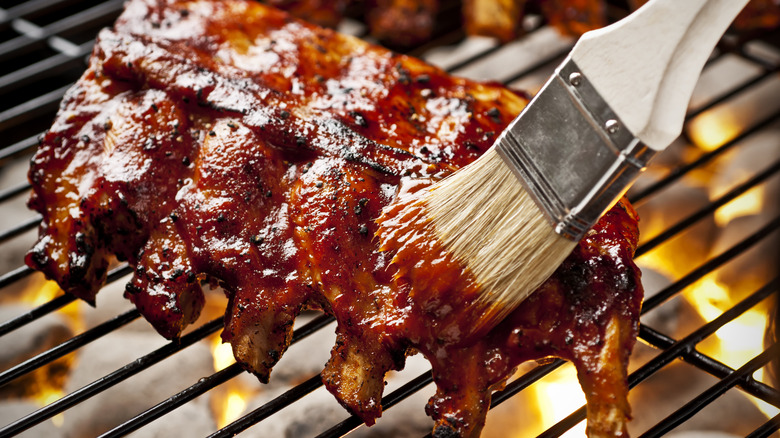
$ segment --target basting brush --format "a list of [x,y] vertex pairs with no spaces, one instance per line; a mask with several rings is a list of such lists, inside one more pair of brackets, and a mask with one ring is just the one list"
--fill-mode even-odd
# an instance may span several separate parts
[[681,133],[687,103],[706,61],[719,39],[748,0],[652,0],[629,16],[610,26],[584,34],[537,95],[481,158],[428,188],[417,200],[428,220],[426,224],[445,249],[473,274],[480,289],[475,310],[482,314],[472,332],[494,326],[546,280],[564,260],[592,225],[622,196],[654,155],[665,148]]

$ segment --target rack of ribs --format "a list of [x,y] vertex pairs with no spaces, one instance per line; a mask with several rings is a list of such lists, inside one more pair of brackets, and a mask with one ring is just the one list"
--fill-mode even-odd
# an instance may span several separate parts
[[25,260],[71,294],[92,303],[115,256],[135,268],[125,294],[163,337],[174,338],[198,317],[205,301],[202,284],[220,284],[229,298],[222,339],[231,344],[237,360],[264,382],[289,344],[295,317],[304,309],[320,309],[337,319],[337,342],[321,375],[326,386],[346,408],[371,425],[380,414],[385,372],[402,368],[407,355],[421,353],[431,362],[437,390],[425,410],[433,418],[436,436],[477,436],[483,424],[492,392],[501,387],[521,362],[559,356],[574,362],[587,399],[590,436],[623,434],[628,416],[626,366],[635,339],[642,296],[639,272],[632,260],[637,238],[636,214],[624,200],[608,212],[546,283],[499,325],[478,339],[463,337],[470,312],[458,290],[458,265],[440,264],[417,268],[414,275],[427,276],[435,293],[412,293],[393,260],[400,248],[378,248],[379,216],[392,213],[400,183],[412,188],[441,178],[479,157],[529,100],[527,96],[495,83],[481,83],[453,77],[431,65],[301,21],[271,7],[244,0],[131,0],[113,28],[101,31],[87,71],[65,96],[52,127],[44,134],[28,174],[34,190],[28,205],[43,215],[38,240]]

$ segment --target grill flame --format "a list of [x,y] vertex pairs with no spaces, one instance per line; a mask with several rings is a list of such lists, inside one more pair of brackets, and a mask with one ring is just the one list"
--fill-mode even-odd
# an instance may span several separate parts
[[[735,234],[740,224],[733,221],[742,218],[759,219],[771,198],[766,184],[759,184],[716,210],[711,220],[713,234],[689,233],[678,240],[673,239],[642,256],[640,263],[671,279],[679,279],[699,266],[700,262],[691,260],[683,254],[686,248],[698,246],[709,248],[710,258],[723,251],[714,242],[724,235]],[[768,328],[771,303],[765,300],[728,323],[696,346],[700,352],[736,369],[764,351],[764,337]],[[730,276],[727,270],[734,270],[738,264],[711,272],[682,292],[683,298],[705,323],[711,322],[771,279],[759,273],[741,271]],[[697,156],[716,149],[734,139],[747,128],[741,119],[750,117],[737,113],[729,106],[720,106],[715,109],[703,112],[688,123],[687,132],[692,144],[685,152]],[[734,165],[734,151],[729,151],[704,167],[693,172],[680,182],[688,187],[704,188],[710,201],[720,198],[742,180],[746,180],[763,163],[756,163],[756,169],[741,168]],[[746,395],[768,418],[777,416],[779,409],[754,397]],[[772,263],[772,253],[764,256],[745,253],[747,263]],[[652,224],[653,228],[647,235],[655,236],[676,222],[662,220]],[[761,381],[766,377],[763,368],[753,374],[754,379]],[[688,333],[674,334],[678,338]],[[723,241],[731,245],[728,237]],[[689,241],[698,238],[700,243]],[[663,213],[654,217],[664,217]],[[725,172],[729,178],[723,178]]]
[[718,226],[723,227],[736,218],[761,213],[765,196],[765,188],[762,186],[756,186],[746,192],[720,208],[715,213],[715,221]]
[[[701,352],[717,359],[735,369],[740,367],[752,358],[762,353],[764,349],[763,340],[768,325],[769,303],[763,302],[723,326],[711,337],[702,342],[698,347]],[[737,304],[736,295],[731,289],[717,280],[714,275],[708,275],[686,291],[683,296],[692,304],[699,314],[706,322],[710,322],[719,316],[725,311]],[[776,416],[780,410],[772,405],[753,397],[748,398],[769,418]],[[764,381],[764,369],[758,369],[753,376],[757,381]]]
[[[548,427],[557,423],[585,404],[586,400],[578,381],[574,367],[570,362],[562,366],[532,386],[542,424]],[[586,422],[582,421],[561,436],[570,438],[585,436]]]
[[[221,391],[214,391],[212,397],[212,407],[218,428],[223,428],[240,417],[244,412],[251,392],[244,388],[239,384],[232,380],[230,380],[220,387]],[[214,360],[214,367],[215,371],[219,371],[231,365],[235,362],[231,345],[226,343],[222,343],[220,336],[213,336],[212,345],[212,352]]]
[[693,143],[701,149],[708,152],[716,149],[739,135],[743,128],[736,118],[730,111],[714,111],[710,110],[701,114],[691,121],[688,126],[688,132]]

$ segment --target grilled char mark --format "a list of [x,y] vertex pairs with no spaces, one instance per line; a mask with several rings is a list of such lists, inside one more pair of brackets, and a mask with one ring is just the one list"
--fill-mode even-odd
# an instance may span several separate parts
[[61,222],[53,226],[40,226],[41,236],[33,248],[26,254],[25,261],[27,265],[43,272],[47,278],[54,280],[61,284],[64,291],[94,305],[97,290],[105,281],[109,263],[109,253],[102,247],[93,247],[98,241],[92,228],[79,226],[76,221],[69,221],[59,218],[52,221]]
[[[120,17],[111,38],[125,38],[130,46],[108,41],[110,34],[103,34],[99,56],[121,76],[135,77],[152,87],[181,89],[181,97],[197,103],[200,88],[200,98],[220,107],[243,111],[263,109],[254,120],[246,120],[248,126],[259,126],[267,119],[286,121],[284,129],[304,131],[303,139],[310,126],[298,125],[303,119],[317,124],[335,119],[358,135],[349,141],[360,141],[358,152],[401,174],[420,164],[395,149],[405,150],[428,164],[440,161],[459,167],[474,159],[491,145],[495,135],[524,107],[525,99],[502,87],[477,84],[453,77],[419,60],[369,46],[355,38],[301,24],[282,12],[270,9],[262,10],[251,2],[181,4],[192,11],[184,18],[167,11],[165,4],[134,2],[136,12]],[[471,118],[482,118],[494,101],[502,103],[500,122],[486,121],[471,122]],[[301,147],[300,131],[275,145]],[[155,27],[147,17],[166,17],[166,27]],[[332,146],[342,146],[338,137]],[[413,137],[425,140],[412,142]]]
[[[102,72],[121,81],[126,80],[141,86],[163,89],[184,101],[196,102],[199,106],[241,117],[242,122],[279,147],[291,149],[307,148],[313,152],[331,156],[337,156],[366,165],[384,173],[424,176],[429,172],[429,165],[406,150],[373,141],[353,130],[345,121],[318,110],[301,111],[304,117],[286,111],[282,92],[271,88],[260,80],[241,79],[233,69],[215,65],[207,56],[198,56],[194,61],[177,54],[182,52],[178,43],[171,44],[141,36],[116,34],[104,29],[96,47],[103,52]],[[356,123],[353,111],[347,122],[358,127],[366,124],[363,116]]]
[[[98,287],[104,282],[108,261],[108,254],[99,240],[89,212],[79,209],[75,215],[71,207],[82,203],[92,184],[78,184],[67,176],[86,173],[88,177],[94,178],[100,155],[101,136],[92,136],[92,128],[78,123],[58,123],[43,135],[28,174],[29,179],[38,189],[27,204],[43,216],[39,231],[39,240],[26,256],[25,260],[28,265],[43,272],[46,276],[60,283],[64,290],[93,304]],[[86,83],[74,87],[67,92],[61,104],[61,111],[74,111],[84,106],[103,103],[107,98],[96,84]],[[68,199],[56,195],[57,189],[76,194]],[[84,115],[87,121],[99,112],[93,110]],[[72,166],[73,160],[81,164]],[[66,176],[61,181],[60,175]]]
[[139,311],[155,328],[163,336],[170,339],[179,335],[183,329],[197,319],[205,303],[205,297],[197,279],[193,274],[192,259],[189,249],[177,231],[172,221],[168,220],[155,229],[138,257],[133,277],[126,287],[125,297],[135,304]]
[[[596,411],[611,414],[590,416],[591,430],[618,430],[627,412],[622,405],[626,388],[619,371],[600,376],[597,366],[621,371],[635,336],[641,290],[630,256],[636,242],[635,219],[627,208],[617,206],[593,230],[547,284],[498,327],[474,344],[458,344],[458,332],[469,319],[468,305],[458,306],[457,267],[438,265],[420,271],[442,294],[415,295],[394,262],[395,250],[379,251],[376,219],[393,200],[401,179],[407,176],[439,178],[479,157],[527,101],[498,84],[480,84],[452,77],[424,63],[294,20],[281,12],[245,0],[214,1],[132,0],[112,31],[101,32],[89,69],[65,100],[52,129],[45,135],[30,172],[34,193],[30,205],[44,215],[40,240],[26,260],[76,295],[92,300],[106,273],[102,264],[111,254],[127,259],[136,270],[126,294],[163,335],[173,337],[196,318],[203,301],[201,281],[221,284],[230,299],[222,338],[232,344],[236,358],[264,381],[289,344],[293,319],[304,308],[318,308],[335,315],[339,340],[323,373],[326,385],[343,405],[370,424],[379,414],[385,372],[401,368],[406,354],[419,350],[432,362],[438,391],[428,406],[439,436],[476,436],[481,428],[491,394],[521,361],[557,355],[574,361]],[[72,274],[71,254],[91,254],[82,282]],[[613,332],[606,331],[614,317],[621,322]]]
[[[28,262],[65,286],[65,290],[90,302],[104,281],[111,253],[122,259],[132,259],[137,249],[147,239],[150,224],[156,223],[169,207],[168,199],[176,192],[176,178],[170,176],[179,174],[178,155],[189,153],[193,143],[185,136],[175,148],[171,134],[172,127],[185,124],[186,120],[163,92],[151,90],[131,91],[125,84],[99,80],[94,61],[75,88],[69,91],[61,106],[61,116],[44,136],[33,160],[29,175],[31,182],[37,187],[29,205],[44,216],[40,232],[41,238],[28,257]],[[160,196],[160,202],[153,209],[147,208],[151,193]]]

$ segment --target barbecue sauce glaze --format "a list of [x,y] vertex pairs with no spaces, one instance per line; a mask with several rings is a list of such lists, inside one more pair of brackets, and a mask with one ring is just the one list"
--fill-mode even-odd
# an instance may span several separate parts
[[[325,384],[344,406],[371,425],[380,414],[385,372],[402,367],[406,356],[420,351],[431,361],[437,392],[425,408],[435,421],[435,436],[476,436],[482,427],[492,391],[501,387],[520,362],[558,357],[573,361],[588,400],[588,426],[592,436],[624,434],[628,416],[626,366],[635,339],[642,294],[638,271],[632,260],[637,238],[636,215],[625,201],[618,204],[593,228],[557,272],[501,324],[476,341],[461,338],[473,315],[461,304],[469,299],[456,280],[462,273],[457,266],[425,258],[427,241],[379,249],[377,217],[395,200],[400,181],[435,181],[479,157],[527,102],[527,97],[497,84],[458,79],[422,62],[294,19],[280,11],[248,1],[131,0],[113,28],[100,32],[87,72],[66,95],[51,129],[44,134],[28,174],[34,190],[29,205],[43,216],[39,240],[26,258],[27,263],[58,282],[64,290],[92,303],[114,257],[128,261],[135,271],[125,294],[164,337],[174,338],[197,318],[204,304],[203,283],[222,285],[229,299],[222,339],[232,344],[236,359],[263,381],[290,343],[294,319],[303,309],[320,309],[337,317],[337,342],[322,375]],[[398,255],[420,254],[418,274],[437,287],[412,289],[408,274],[391,261]]]

